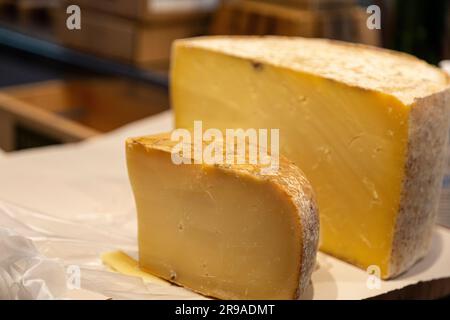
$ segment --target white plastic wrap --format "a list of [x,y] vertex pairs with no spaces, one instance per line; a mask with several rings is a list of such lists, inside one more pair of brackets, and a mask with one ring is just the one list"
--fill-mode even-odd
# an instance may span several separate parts
[[102,264],[100,257],[102,253],[120,249],[136,257],[136,242],[132,232],[128,238],[119,234],[121,221],[115,222],[117,232],[107,223],[103,226],[94,226],[87,223],[77,223],[67,220],[57,219],[35,211],[22,208],[12,204],[0,201],[0,225],[6,225],[15,230],[0,228],[0,299],[64,299],[68,289],[76,289],[80,288],[99,293],[108,298],[121,299],[186,299],[199,298],[199,296],[187,290],[167,284],[143,282],[141,279],[122,275],[107,270]]
[[[31,299],[55,299],[64,297],[67,291],[65,270],[61,263],[55,259],[50,259],[40,254],[31,240],[27,239],[8,229],[0,228],[0,246],[1,250],[0,263],[0,299],[16,300]],[[2,209],[0,206],[0,214],[3,214]]]

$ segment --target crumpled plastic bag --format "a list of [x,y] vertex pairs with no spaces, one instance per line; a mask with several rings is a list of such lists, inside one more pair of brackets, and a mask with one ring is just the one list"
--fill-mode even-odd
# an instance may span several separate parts
[[43,300],[54,299],[59,299],[63,297],[67,289],[65,268],[58,260],[47,258],[41,255],[31,240],[20,235],[9,229],[4,228],[0,228],[0,299],[16,300],[31,299]]
[[113,299],[175,299],[179,300],[204,298],[188,290],[175,285],[145,282],[141,279],[109,271],[102,263],[100,257],[103,252],[121,250],[132,256],[137,256],[136,235],[129,231],[124,221],[135,222],[135,215],[130,212],[109,221],[100,214],[87,217],[85,221],[55,218],[38,211],[25,208],[0,200],[0,225],[7,228],[0,228],[0,299],[70,299],[71,289],[83,289]]

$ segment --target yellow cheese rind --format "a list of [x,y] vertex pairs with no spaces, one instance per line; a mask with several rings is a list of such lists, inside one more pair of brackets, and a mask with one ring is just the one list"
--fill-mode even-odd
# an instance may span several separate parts
[[139,231],[139,262],[142,269],[170,281],[186,287],[205,295],[223,299],[294,299],[299,297],[309,284],[310,278],[315,262],[319,233],[319,221],[313,193],[308,181],[296,166],[284,158],[280,158],[280,169],[276,175],[268,176],[261,175],[260,165],[174,165],[171,161],[171,149],[177,143],[170,140],[170,135],[161,135],[127,139],[126,144],[127,160],[129,175],[136,201]]
[[432,232],[442,174],[441,166],[448,130],[449,78],[441,71],[411,56],[386,50],[328,40],[274,37],[204,37],[178,41],[174,47],[172,70],[172,100],[177,127],[190,128],[194,120],[202,120],[205,128],[280,128],[280,151],[301,167],[316,192],[321,221],[321,250],[363,268],[375,265],[379,267],[383,278],[390,278],[405,271],[426,253]]

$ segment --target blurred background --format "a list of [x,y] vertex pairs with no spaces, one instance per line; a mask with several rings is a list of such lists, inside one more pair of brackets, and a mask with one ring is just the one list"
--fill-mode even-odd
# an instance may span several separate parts
[[[168,109],[170,105],[168,94],[168,73],[170,62],[170,46],[175,39],[201,35],[278,35],[331,38],[389,48],[410,53],[435,64],[450,57],[450,0],[227,0],[71,0],[0,0],[0,153],[42,146],[83,140]],[[381,10],[381,29],[369,30],[366,23],[371,14],[366,11],[369,5],[377,5]],[[81,29],[68,30],[67,20],[76,25],[76,10],[67,12],[69,5],[78,5],[81,13]]]

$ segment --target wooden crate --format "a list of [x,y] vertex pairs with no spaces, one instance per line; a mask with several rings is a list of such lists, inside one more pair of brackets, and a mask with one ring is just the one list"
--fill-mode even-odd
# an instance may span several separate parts
[[269,3],[265,3],[254,1],[228,1],[223,4],[216,14],[210,29],[210,33],[216,35],[281,35],[294,36],[313,37],[317,35],[319,26],[315,12],[304,10],[294,9]]
[[51,26],[53,23],[51,12],[60,4],[60,0],[0,0],[0,15],[1,19],[14,24],[20,27],[26,27],[28,28],[36,26]]
[[327,38],[336,39],[373,45],[380,45],[381,39],[379,30],[369,30],[366,26],[367,15],[364,9],[357,6],[348,7],[341,9],[311,10],[301,9],[259,1],[242,1],[236,0],[225,2],[216,14],[210,30],[211,34],[252,35],[278,35]]
[[198,19],[188,22],[172,24],[142,24],[132,20],[95,11],[87,10],[82,10],[82,26],[81,30],[69,30],[66,26],[66,19],[67,15],[64,10],[59,10],[55,11],[56,21],[56,34],[58,41],[64,45],[101,56],[139,65],[170,60],[171,43],[176,39],[206,34],[208,22],[203,19]]
[[72,142],[92,137],[101,133],[110,131],[129,123],[157,113],[169,108],[169,101],[166,89],[118,79],[95,79],[93,80],[53,81],[7,88],[0,91],[0,149],[8,151],[44,144]]
[[153,22],[170,21],[180,22],[182,21],[203,18],[209,16],[216,6],[217,0],[94,0],[72,0],[69,4],[78,4],[81,8],[96,9],[108,13],[142,21],[149,21]]
[[[359,2],[356,0],[256,0],[259,2],[264,2],[293,7],[304,9],[312,10],[333,9],[342,9],[348,7],[354,6]],[[255,1],[255,0],[250,0],[251,1]],[[244,0],[242,1],[248,1]]]
[[368,29],[366,23],[368,16],[364,8],[356,6],[342,9],[330,10],[324,10],[318,11],[319,29],[319,33],[318,37],[320,37],[359,43],[376,46],[382,46],[382,39],[381,30],[372,30]]

